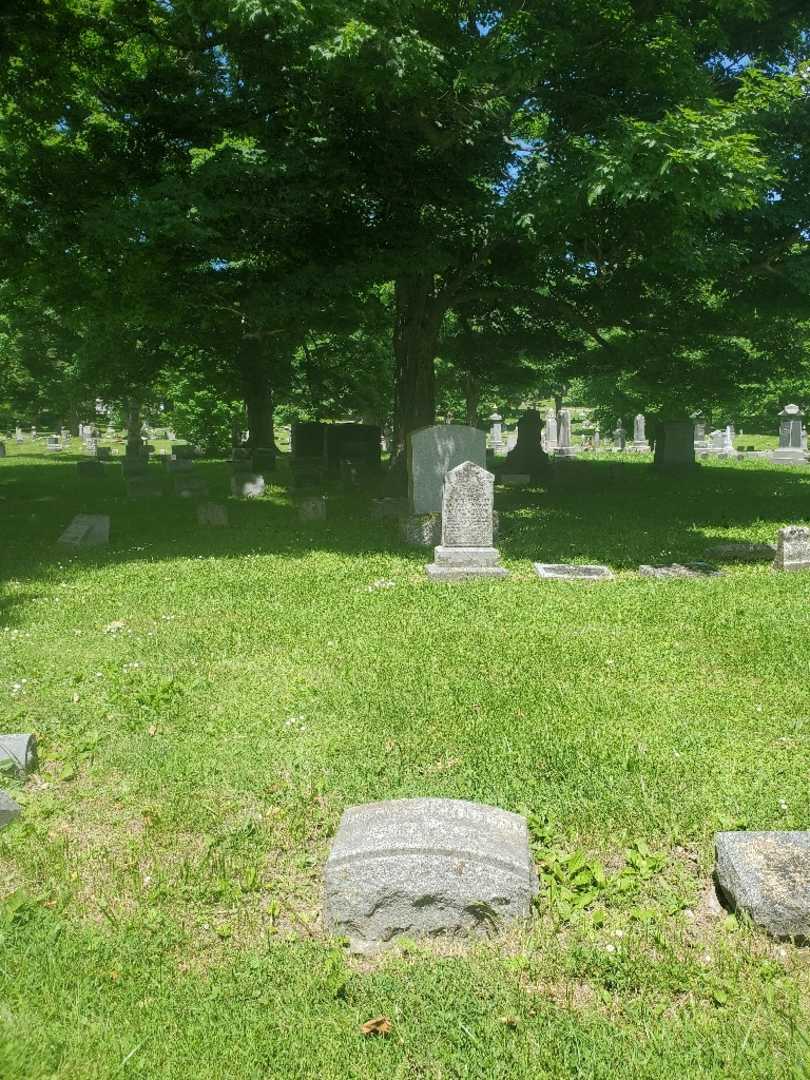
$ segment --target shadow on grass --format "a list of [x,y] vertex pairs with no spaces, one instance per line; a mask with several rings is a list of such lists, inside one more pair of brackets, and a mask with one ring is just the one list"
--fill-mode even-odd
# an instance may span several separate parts
[[[248,555],[280,554],[295,560],[319,551],[351,555],[393,554],[420,565],[429,561],[430,551],[404,547],[393,522],[372,522],[369,493],[331,494],[327,522],[300,523],[295,512],[287,462],[281,461],[262,500],[232,499],[229,494],[230,467],[227,461],[201,460],[196,469],[207,481],[210,500],[227,502],[230,524],[226,529],[198,526],[195,510],[199,501],[171,496],[173,480],[159,463],[149,467],[162,480],[166,494],[159,498],[127,499],[120,463],[107,463],[100,478],[81,478],[76,468],[79,454],[53,458],[19,453],[0,462],[0,580],[34,580],[75,562],[97,566],[196,557],[237,558]],[[778,526],[810,517],[810,470],[782,468],[756,462],[698,464],[692,471],[666,473],[653,470],[649,459],[579,459],[553,465],[544,484],[524,489],[496,488],[496,504],[502,520],[498,546],[505,559],[600,562],[618,569],[636,568],[641,562],[701,559],[708,542],[722,538],[773,540]],[[112,520],[110,547],[74,551],[56,544],[59,536],[76,513],[108,513]],[[0,596],[0,616],[8,623],[14,604]]]

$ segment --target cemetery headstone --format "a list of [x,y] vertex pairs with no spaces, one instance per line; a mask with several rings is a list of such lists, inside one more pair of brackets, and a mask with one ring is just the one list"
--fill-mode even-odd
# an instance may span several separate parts
[[576,454],[577,450],[572,444],[571,421],[571,414],[569,409],[562,409],[559,418],[559,425],[557,446],[554,452],[557,457],[570,457]]
[[621,420],[620,420],[613,434],[614,442],[614,450],[617,452],[624,452],[626,448],[626,433]]
[[611,570],[606,566],[594,564],[546,564],[537,562],[532,564],[538,577],[547,580],[580,580],[595,581],[612,580],[614,576]]
[[699,411],[692,414],[691,418],[693,425],[693,443],[696,449],[708,448],[707,433],[707,422],[703,413]]
[[454,799],[416,798],[354,806],[344,812],[325,867],[324,923],[330,932],[348,937],[354,952],[370,952],[401,935],[412,937],[444,935],[488,934],[505,924],[528,918],[539,885],[529,847],[528,829],[524,817],[494,807]]
[[545,472],[548,464],[548,459],[542,448],[542,430],[543,422],[541,414],[537,410],[530,409],[525,412],[518,421],[517,429],[518,437],[517,444],[507,455],[507,464],[511,472],[518,474],[528,474],[530,478],[536,478]]
[[4,791],[0,790],[0,829],[4,828],[21,814],[21,807]]
[[80,477],[85,478],[99,478],[103,473],[103,465],[98,459],[91,460],[81,460],[77,462],[77,470]]
[[756,924],[778,939],[794,939],[801,943],[810,943],[810,832],[804,831],[718,832],[715,837],[716,860],[715,877],[720,890],[732,909],[745,914]]
[[228,523],[227,509],[225,505],[211,502],[201,503],[197,508],[197,516],[198,524],[202,526],[215,527],[226,527]]
[[595,427],[593,437],[593,444],[594,450],[599,450],[601,443],[601,435],[600,426],[597,424]]
[[654,465],[658,468],[679,468],[695,466],[694,428],[691,420],[664,420],[658,427],[655,443]]
[[646,453],[650,453],[650,446],[647,440],[645,431],[646,423],[645,416],[639,412],[634,419],[634,430],[633,441],[630,448],[633,452]]
[[257,498],[263,496],[266,488],[265,479],[261,474],[244,471],[234,472],[231,478],[231,491],[234,496],[248,498]]
[[55,435],[49,435],[46,444],[46,452],[60,452],[63,448],[59,436]]
[[471,462],[483,468],[486,462],[486,437],[484,432],[469,426],[452,424],[448,425],[435,425],[412,432],[407,438],[407,458],[410,511],[414,514],[441,513],[444,477],[449,471],[464,462]]
[[0,734],[0,772],[12,773],[23,780],[36,766],[36,740],[34,734],[24,733],[18,734]]
[[772,453],[771,457],[774,462],[786,464],[802,464],[808,459],[802,447],[803,414],[798,406],[794,404],[788,404],[780,414],[779,448]]
[[777,538],[776,552],[773,565],[775,569],[782,571],[796,571],[810,569],[810,528],[799,526],[790,526],[779,530]]
[[467,461],[450,470],[445,477],[442,504],[442,543],[434,548],[434,562],[425,569],[432,581],[455,581],[473,577],[505,577],[508,572],[498,565],[501,556],[493,545],[493,511],[494,475],[472,462]]
[[299,520],[303,522],[320,521],[326,519],[327,513],[327,501],[325,495],[307,497],[300,499],[297,504],[298,514]]
[[502,416],[498,413],[494,411],[489,418],[491,426],[490,431],[490,445],[493,451],[498,454],[503,450],[502,424]]
[[109,543],[110,525],[110,517],[106,515],[79,514],[75,516],[59,538],[57,543],[77,548],[82,547],[103,545]]
[[547,454],[551,454],[556,450],[558,439],[557,418],[554,409],[549,409],[544,424],[544,437],[543,442],[544,448]]

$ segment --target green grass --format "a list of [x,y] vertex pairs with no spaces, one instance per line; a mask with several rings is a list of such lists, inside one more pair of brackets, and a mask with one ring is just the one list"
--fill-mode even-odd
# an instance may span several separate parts
[[[99,480],[79,480],[73,460],[12,444],[0,467],[0,731],[36,731],[42,766],[26,785],[6,783],[25,813],[0,839],[0,1078],[105,1078],[808,1077],[809,950],[775,943],[707,905],[714,830],[727,827],[806,828],[810,819],[810,575],[778,575],[765,566],[729,566],[722,580],[655,582],[637,577],[639,562],[695,559],[716,539],[773,540],[778,526],[810,519],[810,472],[755,462],[705,462],[689,476],[656,476],[647,459],[596,460],[559,463],[545,489],[498,491],[507,581],[435,586],[423,574],[429,553],[401,548],[392,529],[369,522],[363,498],[334,497],[326,525],[299,525],[281,471],[262,501],[229,501],[230,529],[199,530],[192,503],[179,499],[126,501],[117,463]],[[408,943],[374,961],[351,959],[320,927],[321,871],[340,813],[353,802],[420,795],[468,798],[533,815],[540,867],[556,868],[565,886],[542,898],[531,926],[471,946]],[[76,512],[110,513],[110,547],[72,555],[54,542]],[[595,585],[539,582],[530,560],[607,562],[618,579]],[[213,495],[228,490],[225,462],[202,462]],[[358,1027],[381,1013],[393,1022],[388,1038],[363,1038]],[[585,886],[563,860],[580,849],[585,859]],[[594,896],[577,918],[575,904],[592,885]]]

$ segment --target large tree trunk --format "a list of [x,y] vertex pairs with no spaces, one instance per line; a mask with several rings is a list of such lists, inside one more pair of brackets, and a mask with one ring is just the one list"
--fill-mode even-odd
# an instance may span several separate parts
[[481,396],[481,387],[479,382],[471,375],[467,374],[465,378],[465,400],[466,424],[473,427],[477,426],[479,419],[479,411]]
[[260,354],[260,346],[254,342],[244,342],[243,353],[239,363],[249,434],[248,445],[253,449],[277,449],[275,445],[273,420],[274,410],[274,401],[268,359]]
[[444,304],[436,297],[433,273],[415,273],[398,278],[395,288],[396,311],[393,343],[396,365],[394,405],[394,445],[392,449],[394,460],[403,459],[406,437],[409,432],[435,423],[435,381],[434,362],[438,347],[439,330],[444,312]]
[[142,419],[141,415],[142,401],[140,397],[133,395],[127,401],[127,433],[126,454],[141,454],[143,445],[142,438]]

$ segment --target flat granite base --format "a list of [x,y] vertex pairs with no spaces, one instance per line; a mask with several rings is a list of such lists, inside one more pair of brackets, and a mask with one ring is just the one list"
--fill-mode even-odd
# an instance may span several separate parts
[[426,567],[426,572],[432,581],[455,581],[478,577],[493,577],[502,578],[508,576],[508,571],[498,565],[501,557],[495,547],[453,547],[438,545],[434,550],[434,562]]
[[430,580],[438,582],[453,582],[475,578],[505,578],[510,572],[504,568],[496,566],[444,566],[433,563],[426,566],[426,572]]
[[712,565],[702,562],[693,562],[686,564],[656,564],[650,565],[646,564],[639,566],[639,574],[644,577],[659,579],[674,579],[718,577],[722,576],[722,572]]
[[538,883],[529,847],[526,819],[498,808],[460,800],[437,798],[412,798],[350,807],[343,815],[325,867],[324,923],[330,932],[347,936],[354,952],[373,952],[402,934],[410,937],[493,933],[506,922],[529,918]]
[[790,938],[803,943],[810,941],[810,831],[774,831],[752,832],[718,832],[715,837],[716,859],[715,877],[720,890],[733,909],[749,916],[754,923],[778,939]]

